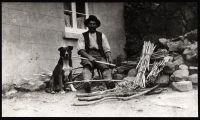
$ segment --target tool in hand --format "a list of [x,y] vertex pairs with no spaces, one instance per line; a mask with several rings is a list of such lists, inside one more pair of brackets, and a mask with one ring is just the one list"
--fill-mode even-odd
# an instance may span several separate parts
[[[96,61],[95,59],[95,62],[108,65],[115,67],[117,66],[114,64],[109,63],[100,61]],[[77,56],[79,57],[72,57],[75,58],[86,59],[88,59],[83,57]]]

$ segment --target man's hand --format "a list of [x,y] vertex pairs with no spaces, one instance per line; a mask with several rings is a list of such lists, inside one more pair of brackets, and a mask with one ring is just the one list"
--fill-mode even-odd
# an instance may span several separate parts
[[85,52],[85,50],[80,50],[79,53],[80,55],[88,59],[90,60],[88,61],[94,62],[96,59],[90,55]]
[[111,52],[107,52],[105,53],[106,55],[107,62],[112,63],[112,61]]
[[89,61],[94,62],[96,59],[90,55],[88,55],[88,57]]

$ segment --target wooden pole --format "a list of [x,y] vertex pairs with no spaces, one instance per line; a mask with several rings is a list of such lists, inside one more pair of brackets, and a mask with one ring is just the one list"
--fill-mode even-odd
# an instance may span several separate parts
[[[117,66],[114,64],[109,63],[100,61],[95,61],[95,62],[108,65],[115,67]],[[74,58],[87,59],[87,58],[77,56],[73,56],[75,57],[71,57]]]
[[107,82],[105,81],[112,82],[120,82],[124,80],[81,80],[83,81],[78,81],[66,82],[66,84],[80,83],[89,82]]

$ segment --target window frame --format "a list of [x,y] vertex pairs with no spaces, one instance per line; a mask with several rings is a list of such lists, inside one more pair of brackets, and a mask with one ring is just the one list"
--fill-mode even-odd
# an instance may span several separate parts
[[[77,12],[76,11],[76,2],[70,2],[71,4],[72,19],[72,27],[69,27],[65,26],[65,32],[70,33],[76,33],[80,34],[88,30],[86,29],[88,28],[84,29],[77,28],[77,20],[76,13],[79,13]],[[88,6],[88,2],[84,2],[85,4],[85,13],[84,16],[85,14],[87,19],[89,15]],[[67,9],[66,11],[68,11]],[[64,11],[65,13],[65,10]]]

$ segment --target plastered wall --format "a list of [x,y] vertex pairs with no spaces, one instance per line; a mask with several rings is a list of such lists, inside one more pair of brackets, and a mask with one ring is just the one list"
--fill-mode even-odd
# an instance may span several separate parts
[[[77,56],[77,52],[76,48],[77,44],[77,34],[68,33],[71,37],[76,36],[75,39],[63,39],[64,27],[63,3],[59,3],[27,2],[3,2],[2,5],[2,84],[11,83],[18,83],[24,78],[35,78],[34,74],[48,71],[52,71],[57,63],[59,56],[58,48],[61,46],[71,45],[74,46],[73,52],[73,56]],[[113,3],[89,2],[88,4],[89,14],[93,14],[97,16],[101,21],[101,27],[97,30],[104,32],[107,36],[111,47],[113,59],[120,55],[120,54],[124,55],[124,51],[125,37],[123,21],[123,3]],[[80,66],[80,60],[75,59],[73,62],[74,67]]]

